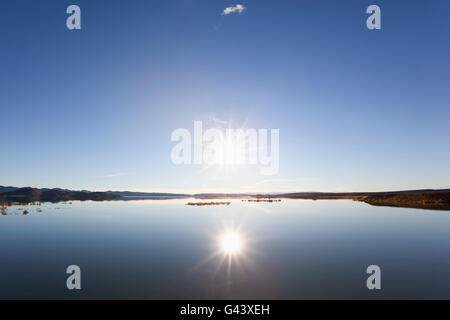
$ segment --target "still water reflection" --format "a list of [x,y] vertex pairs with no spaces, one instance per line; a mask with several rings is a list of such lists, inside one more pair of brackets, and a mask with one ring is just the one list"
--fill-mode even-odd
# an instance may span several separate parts
[[[373,207],[366,204],[344,200],[319,201],[287,200],[277,203],[252,203],[233,201],[230,206],[186,207],[186,200],[145,201],[77,202],[70,204],[45,204],[39,207],[28,207],[28,215],[9,207],[7,215],[0,216],[0,298],[58,298],[67,299],[90,298],[189,299],[289,299],[324,298],[450,298],[450,212],[381,207]],[[77,292],[66,290],[66,267],[74,264],[80,266],[82,271],[82,290]],[[382,291],[368,291],[366,287],[366,267],[373,264],[379,265],[382,270]]]

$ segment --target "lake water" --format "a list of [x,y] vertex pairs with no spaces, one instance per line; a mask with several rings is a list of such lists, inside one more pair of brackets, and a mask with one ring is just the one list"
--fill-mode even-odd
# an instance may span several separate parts
[[[43,204],[39,213],[36,206],[29,206],[29,215],[23,215],[18,207],[8,208],[8,215],[0,215],[0,298],[78,299],[82,298],[143,299],[320,299],[360,298],[366,299],[391,298],[450,298],[450,212],[382,207],[375,207],[362,203],[345,200],[316,201],[296,200],[284,200],[279,203],[248,203],[233,199],[230,206],[186,207],[187,199],[178,200],[159,200],[96,202],[74,202],[70,204]],[[82,291],[69,291],[66,287],[66,268],[70,265],[79,265],[82,272]],[[366,286],[366,268],[370,265],[379,265],[382,272],[382,291],[369,291]]]

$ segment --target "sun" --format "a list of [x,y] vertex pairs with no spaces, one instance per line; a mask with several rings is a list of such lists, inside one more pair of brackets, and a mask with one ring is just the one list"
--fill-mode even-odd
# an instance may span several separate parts
[[214,129],[216,136],[204,147],[205,155],[205,163],[211,165],[234,166],[244,166],[247,162],[247,155],[250,151],[255,152],[256,148],[252,147],[249,151],[250,146],[247,146],[245,134],[243,130],[239,129],[234,132],[228,129],[225,135],[218,129]]

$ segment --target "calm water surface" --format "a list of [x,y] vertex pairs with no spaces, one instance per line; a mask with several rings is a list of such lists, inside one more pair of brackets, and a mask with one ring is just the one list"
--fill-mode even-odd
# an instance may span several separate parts
[[[187,200],[145,200],[147,201],[75,202],[68,204],[44,204],[41,213],[36,211],[37,207],[28,207],[29,215],[23,215],[17,207],[8,209],[8,215],[0,215],[0,298],[51,298],[74,299],[86,298],[191,299],[298,299],[321,298],[325,299],[358,298],[450,298],[450,212],[381,207],[345,200],[320,201],[284,200],[279,203],[245,203],[234,199],[230,206],[206,207],[186,207]],[[382,268],[382,290],[375,292],[366,289],[366,268],[374,263]],[[82,290],[77,292],[66,290],[66,268],[70,265],[80,265],[82,272]]]

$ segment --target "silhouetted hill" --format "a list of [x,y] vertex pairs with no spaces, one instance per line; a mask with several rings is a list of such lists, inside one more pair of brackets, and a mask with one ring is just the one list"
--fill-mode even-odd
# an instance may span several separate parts
[[27,187],[23,188],[13,187],[0,187],[0,199],[11,201],[20,201],[27,202],[42,201],[55,202],[75,200],[92,200],[96,201],[111,200],[117,200],[156,199],[164,199],[185,198],[190,197],[193,195],[185,194],[159,193],[132,192],[128,191],[117,191],[93,192],[85,190],[79,191],[75,191],[67,189],[55,188],[51,189],[47,188],[35,188]]
[[281,198],[322,200],[327,199],[351,199],[368,203],[369,204],[377,206],[383,206],[404,207],[428,209],[443,210],[450,210],[450,189],[440,190],[434,190],[429,189],[425,190],[398,191],[384,192],[375,192],[343,193],[294,193],[277,195]]
[[12,187],[10,186],[8,187],[0,186],[0,194],[8,192],[10,192],[20,189],[16,187]]
[[68,191],[60,189],[39,189],[27,187],[28,188],[22,188],[6,193],[0,194],[0,198],[3,198],[5,200],[23,202],[34,202],[38,201],[49,202],[54,202],[67,201],[78,200],[82,201],[91,200],[96,201],[113,200],[121,197],[119,196],[103,192],[92,192],[72,191]]
[[424,190],[420,191],[398,192],[391,192],[370,194],[358,200],[377,206],[384,206],[405,207],[429,209],[446,210],[450,210],[450,190]]

